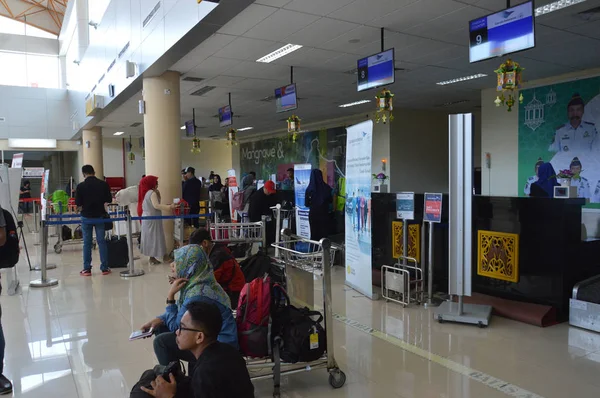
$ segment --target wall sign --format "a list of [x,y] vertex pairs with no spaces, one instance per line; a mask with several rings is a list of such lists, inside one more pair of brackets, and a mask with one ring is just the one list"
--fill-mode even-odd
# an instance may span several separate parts
[[397,214],[397,218],[407,220],[414,220],[414,192],[403,192],[397,194],[396,204]]
[[442,208],[442,197],[443,197],[441,193],[425,193],[424,198],[424,221],[428,222],[439,223],[441,222]]

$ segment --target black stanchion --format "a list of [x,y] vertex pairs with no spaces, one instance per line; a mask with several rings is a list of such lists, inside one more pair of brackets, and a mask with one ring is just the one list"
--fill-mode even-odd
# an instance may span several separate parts
[[128,210],[126,215],[127,233],[127,239],[129,254],[129,265],[128,269],[120,273],[121,277],[127,278],[140,276],[146,274],[142,269],[137,270],[135,269],[133,251],[132,226],[132,220],[130,211]]
[[[40,257],[41,259],[41,263],[39,269],[41,272],[41,279],[30,281],[30,287],[46,287],[58,285],[58,279],[48,279],[47,274],[47,269],[57,268],[55,264],[50,266],[47,263],[47,252],[48,246],[47,241],[48,233],[47,226],[44,220],[42,220],[41,231],[42,240],[41,245],[41,253]],[[38,270],[35,267],[34,270]]]

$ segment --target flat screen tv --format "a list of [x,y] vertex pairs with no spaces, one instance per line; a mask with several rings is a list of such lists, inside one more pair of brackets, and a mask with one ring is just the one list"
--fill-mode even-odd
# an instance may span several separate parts
[[535,25],[533,0],[528,2],[509,8],[499,12],[475,19],[469,22],[470,45],[469,54],[471,63],[477,62],[515,52],[526,50],[535,47]]
[[363,91],[395,83],[394,49],[389,49],[389,50],[361,59],[357,60],[357,91]]
[[275,89],[275,104],[277,113],[291,111],[298,108],[298,98],[296,95],[296,84],[294,83],[287,86],[280,87]]
[[195,127],[194,120],[189,120],[185,122],[185,126],[186,136],[189,137],[193,137],[195,134]]
[[292,84],[275,89],[276,108],[276,112],[279,113],[283,112],[297,109],[297,99],[296,84]]
[[224,127],[232,125],[232,116],[231,107],[232,106],[228,105],[221,108],[219,108],[218,115],[219,117],[220,127]]

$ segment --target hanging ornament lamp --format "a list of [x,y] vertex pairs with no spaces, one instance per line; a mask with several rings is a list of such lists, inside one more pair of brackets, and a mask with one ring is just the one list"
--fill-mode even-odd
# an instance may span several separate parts
[[299,133],[301,129],[301,119],[296,115],[291,115],[287,120],[287,125],[288,133],[290,133],[290,140],[295,143],[297,139]]
[[394,120],[393,111],[393,99],[394,95],[391,91],[385,88],[376,96],[377,104],[377,108],[375,120],[377,124],[381,120],[385,124],[389,118],[390,122]]
[[[496,106],[507,105],[507,111],[511,111],[517,99],[517,94],[520,87],[521,89],[522,76],[522,72],[524,69],[518,63],[511,60],[512,59],[508,59],[503,63],[502,63],[498,69],[494,71],[497,75],[497,91],[502,93],[496,97],[494,102]],[[521,93],[518,97],[519,104],[523,102],[523,96]]]
[[236,138],[237,132],[237,130],[233,128],[230,128],[226,133],[226,144],[229,146],[237,146],[238,144],[238,142]]
[[194,137],[192,141],[192,145],[191,152],[195,154],[197,154],[201,152],[200,138]]
[[129,152],[128,157],[128,159],[131,164],[135,163],[135,154],[133,152]]
[[145,149],[143,149],[142,152],[142,159],[145,160],[146,158],[145,153]]
[[135,155],[133,151],[132,140],[131,136],[129,137],[129,141],[130,142],[126,143],[126,148],[128,152],[128,159],[131,164],[135,163]]

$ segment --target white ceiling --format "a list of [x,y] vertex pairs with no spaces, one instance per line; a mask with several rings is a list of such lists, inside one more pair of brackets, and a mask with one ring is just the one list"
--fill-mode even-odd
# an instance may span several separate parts
[[[373,111],[374,103],[339,109],[338,104],[375,97],[376,91],[356,93],[356,76],[347,72],[355,68],[357,59],[381,51],[380,28],[385,28],[385,48],[395,48],[396,66],[406,70],[396,72],[396,83],[389,88],[395,93],[394,107],[444,110],[450,112],[468,111],[480,106],[480,89],[496,86],[493,70],[500,64],[500,58],[469,65],[467,21],[505,8],[506,0],[256,0],[255,2],[170,68],[182,73],[182,77],[196,77],[206,79],[199,83],[181,81],[181,121],[192,119],[192,107],[196,112],[196,124],[201,127],[199,134],[204,137],[223,136],[226,129],[218,128],[217,108],[227,103],[227,94],[231,93],[235,128],[253,126],[254,130],[239,134],[247,136],[281,129],[288,114],[275,114],[275,103],[260,100],[273,94],[274,88],[290,83],[290,66],[294,66],[294,78],[300,99],[297,113],[306,123]],[[514,56],[526,69],[524,75],[525,81],[600,66],[600,13],[587,20],[577,13],[600,6],[600,0],[590,0],[577,5],[536,19],[536,48]],[[128,128],[133,122],[143,122],[143,117],[137,113],[140,92],[101,121],[107,136],[121,129],[132,135],[143,135],[143,127]],[[255,60],[288,43],[300,44],[305,47],[270,64],[257,63]],[[485,72],[487,78],[439,87],[435,82]],[[189,94],[205,86],[215,86],[215,89],[200,97]],[[455,106],[441,106],[447,102],[468,101]],[[537,0],[536,6],[547,4],[552,0]],[[525,2],[512,0],[512,5]]]

